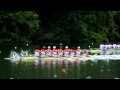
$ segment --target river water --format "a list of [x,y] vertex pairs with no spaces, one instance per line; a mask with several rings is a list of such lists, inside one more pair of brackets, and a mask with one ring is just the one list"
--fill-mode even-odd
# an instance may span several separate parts
[[[1,48],[0,59],[0,79],[119,79],[120,77],[120,60],[100,60],[92,61],[88,60],[84,61],[78,60],[74,61],[62,60],[49,60],[45,61],[45,60],[24,61],[20,60],[20,61],[7,60],[3,59],[9,57],[10,52],[12,49],[8,47],[9,48]],[[35,47],[31,48],[31,52],[33,49]]]

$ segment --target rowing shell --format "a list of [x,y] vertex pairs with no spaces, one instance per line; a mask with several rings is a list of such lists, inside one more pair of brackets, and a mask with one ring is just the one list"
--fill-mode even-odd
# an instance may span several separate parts
[[28,60],[26,61],[31,60],[76,60],[74,59],[79,60],[120,60],[120,55],[90,55],[87,57],[83,56],[77,57],[46,57],[42,58],[34,57],[25,57],[21,59],[25,61]]
[[[105,52],[103,50],[90,50],[91,53],[96,53]],[[120,52],[120,50],[106,50],[109,52]]]
[[79,57],[45,57],[41,58],[35,57],[25,57],[21,59],[25,61],[28,60],[58,60],[63,59],[61,60],[72,59],[77,59]]
[[77,57],[45,57],[41,58],[35,57],[25,57],[17,59],[13,58],[15,59],[11,58],[13,59],[9,58],[5,58],[5,59],[18,60],[28,61],[39,60],[120,60],[120,55],[90,55],[87,57],[83,56]]

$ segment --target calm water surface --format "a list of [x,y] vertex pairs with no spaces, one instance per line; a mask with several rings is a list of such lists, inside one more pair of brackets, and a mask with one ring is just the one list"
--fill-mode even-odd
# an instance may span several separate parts
[[86,61],[81,61],[79,60],[75,62],[76,61],[60,60],[51,60],[45,61],[41,60],[31,61],[15,61],[5,60],[1,60],[0,63],[0,79],[119,79],[120,77],[120,60],[111,60],[107,61],[103,60],[93,61],[88,60]]
[[[119,79],[120,77],[120,60],[101,60],[91,61],[89,60],[85,61],[75,60],[77,61],[59,60],[49,60],[45,61],[43,60],[29,61],[15,61],[7,60],[3,59],[9,57],[10,51],[12,49],[8,48],[1,48],[0,59],[0,79]],[[34,50],[33,48],[32,50]]]

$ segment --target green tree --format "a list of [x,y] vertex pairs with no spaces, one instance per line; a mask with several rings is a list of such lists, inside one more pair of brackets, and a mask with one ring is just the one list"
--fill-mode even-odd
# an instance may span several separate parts
[[76,42],[77,43],[82,41],[89,42],[94,42],[99,43],[106,42],[110,41],[115,40],[116,37],[120,37],[119,36],[118,30],[117,32],[118,27],[114,21],[114,17],[117,13],[117,11],[70,11],[66,12],[57,12],[53,19],[55,20],[51,23],[51,30],[55,35],[55,41],[62,42],[68,42],[72,43]]
[[40,20],[38,19],[39,15],[34,11],[0,11],[0,27],[1,25],[0,30],[0,43],[8,42],[21,43],[29,43],[33,40],[31,39],[39,29]]

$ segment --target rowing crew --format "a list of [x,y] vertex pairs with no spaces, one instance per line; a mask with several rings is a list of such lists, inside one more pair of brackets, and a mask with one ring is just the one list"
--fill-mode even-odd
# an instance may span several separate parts
[[111,49],[120,50],[120,44],[101,44],[100,46],[100,50],[110,50]]
[[45,56],[52,57],[61,57],[65,56],[63,57],[74,56],[82,56],[80,55],[88,56],[89,55],[87,51],[85,51],[83,52],[80,48],[80,46],[77,47],[77,50],[73,49],[75,48],[70,49],[69,50],[67,45],[63,51],[62,45],[61,47],[60,45],[60,49],[56,49],[56,45],[55,47],[54,45],[52,51],[50,46],[48,46],[47,50],[45,46],[43,46],[43,47],[40,51],[39,47],[36,48],[34,56],[41,57],[47,57]]

